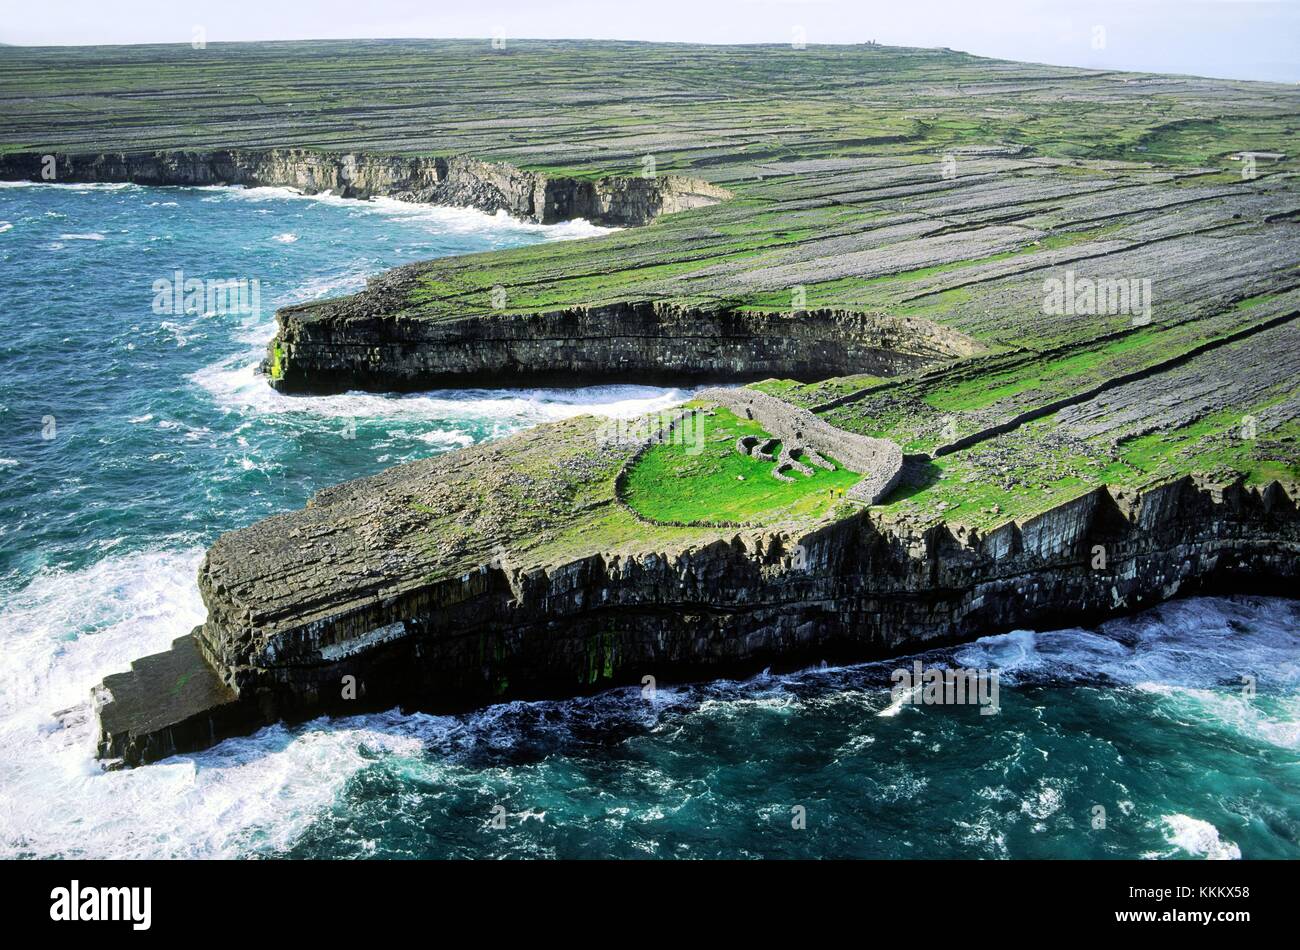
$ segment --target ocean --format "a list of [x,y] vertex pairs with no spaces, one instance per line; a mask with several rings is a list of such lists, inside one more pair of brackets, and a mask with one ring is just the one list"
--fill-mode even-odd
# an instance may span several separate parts
[[[217,534],[301,505],[320,487],[578,413],[631,417],[688,399],[688,390],[630,386],[285,397],[256,375],[277,306],[360,290],[367,276],[409,261],[603,233],[583,221],[546,227],[466,210],[302,196],[280,189],[0,184],[0,857],[1055,857],[1300,858],[1300,606],[1290,600],[1244,597],[1181,600],[1092,630],[1017,631],[919,657],[924,663],[998,670],[1000,710],[903,704],[891,692],[891,673],[918,658],[706,683],[662,684],[652,696],[630,688],[574,700],[504,704],[461,716],[385,713],[281,726],[136,770],[104,773],[94,759],[89,688],[203,621],[194,572]],[[256,281],[261,305],[250,312],[178,307],[162,288],[189,281]]]

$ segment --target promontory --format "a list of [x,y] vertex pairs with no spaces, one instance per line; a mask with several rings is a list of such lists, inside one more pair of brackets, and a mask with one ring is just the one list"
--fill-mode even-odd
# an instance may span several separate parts
[[618,229],[599,237],[428,261],[376,276],[361,294],[283,309],[263,367],[266,384],[290,394],[639,382],[690,386],[684,405],[630,423],[580,416],[319,490],[308,505],[219,537],[199,570],[207,621],[99,687],[100,756],[134,766],[275,722],[384,706],[442,709],[819,662],[875,658],[1024,626],[1078,625],[1198,590],[1294,592],[1299,566],[1300,189],[1296,179],[1300,91],[1292,86],[1019,64],[941,50],[865,46],[731,47],[580,42],[412,40],[0,51],[0,178],[169,185],[244,184],[467,206],[546,223],[582,218]]

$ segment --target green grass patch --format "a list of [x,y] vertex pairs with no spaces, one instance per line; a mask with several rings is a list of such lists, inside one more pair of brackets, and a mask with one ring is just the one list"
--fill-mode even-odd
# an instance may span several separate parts
[[1106,345],[1074,353],[1052,360],[1037,360],[1013,367],[1005,371],[972,377],[927,393],[922,397],[927,404],[942,411],[968,411],[981,408],[1028,390],[1058,389],[1063,381],[1081,379],[1088,383],[1097,375],[1096,370],[1116,357],[1149,346],[1159,338],[1162,332],[1159,327],[1128,334]]
[[703,449],[692,453],[695,446],[667,444],[653,446],[629,472],[626,488],[626,501],[638,513],[653,520],[673,522],[724,521],[733,522],[820,517],[839,500],[841,494],[860,480],[861,475],[839,467],[833,472],[815,467],[812,477],[792,472],[793,482],[783,482],[772,476],[774,463],[741,455],[735,448],[736,440],[749,434],[764,439],[769,436],[755,421],[743,420],[720,408],[713,417],[704,417]]
[[[1229,410],[1207,416],[1194,423],[1169,432],[1157,432],[1120,442],[1117,461],[1101,474],[1104,479],[1115,482],[1148,480],[1152,477],[1171,477],[1186,471],[1213,473],[1241,473],[1248,484],[1263,484],[1274,479],[1300,483],[1300,462],[1296,461],[1295,446],[1300,437],[1300,423],[1290,422],[1272,431],[1249,437],[1245,435],[1244,422],[1252,414]],[[1254,413],[1266,408],[1266,403],[1253,408]]]

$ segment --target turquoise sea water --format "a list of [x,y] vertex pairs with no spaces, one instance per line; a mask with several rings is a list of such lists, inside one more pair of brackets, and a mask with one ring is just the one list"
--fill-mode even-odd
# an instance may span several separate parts
[[[276,395],[255,372],[278,305],[361,289],[365,276],[410,260],[598,233],[582,223],[546,228],[466,211],[295,196],[280,190],[0,185],[0,856],[461,856],[1300,857],[1300,609],[1291,601],[1251,598],[1184,600],[1094,631],[1016,632],[924,657],[925,662],[1000,669],[1000,712],[895,704],[888,674],[912,659],[704,684],[663,684],[652,698],[630,689],[564,702],[509,704],[454,718],[386,713],[272,729],[128,773],[102,773],[93,760],[87,692],[99,679],[188,631],[204,615],[193,577],[204,547],[221,532],[296,506],[322,486],[578,411],[630,415],[685,399],[682,391],[637,386],[290,398]],[[261,313],[156,313],[154,282],[180,271],[193,279],[258,279]],[[1241,677],[1255,677],[1256,695],[1245,695]]]

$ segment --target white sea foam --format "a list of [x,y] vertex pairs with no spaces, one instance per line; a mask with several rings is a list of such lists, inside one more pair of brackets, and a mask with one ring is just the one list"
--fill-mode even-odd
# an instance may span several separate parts
[[299,239],[298,235],[290,232],[285,232],[273,236],[272,240],[281,243],[293,243],[298,241]]
[[1161,817],[1165,839],[1176,848],[1194,856],[1203,857],[1208,860],[1240,860],[1242,856],[1239,846],[1234,843],[1222,840],[1218,829],[1211,823],[1182,814],[1176,814]]
[[[194,581],[200,550],[153,552],[112,557],[77,572],[48,571],[38,574],[21,590],[6,597],[0,614],[0,698],[0,712],[10,713],[36,694],[42,698],[46,713],[87,700],[85,676],[111,672],[118,659],[118,648],[125,640],[134,657],[163,648],[204,617]],[[151,637],[147,632],[164,623],[168,630]]]
[[419,440],[432,445],[442,446],[465,447],[472,445],[474,441],[473,437],[463,432],[451,430],[436,429],[422,433],[417,436]]
[[1139,690],[1161,697],[1168,704],[1170,718],[1182,723],[1198,722],[1206,728],[1219,728],[1261,743],[1284,749],[1300,750],[1300,695],[1251,695],[1243,688],[1196,688],[1149,682],[1136,684]]
[[[94,726],[88,691],[107,674],[127,670],[132,659],[162,650],[204,618],[194,576],[202,551],[188,548],[112,556],[80,571],[43,573],[5,601],[0,613],[0,775],[0,859],[20,856],[105,857],[230,857],[288,847],[376,751],[412,755],[450,727],[450,720],[392,713],[312,724],[292,732],[276,725],[247,738],[230,740],[200,755],[177,757],[139,769],[104,773],[93,758]],[[51,714],[67,709],[60,722]]]
[[72,240],[101,241],[105,239],[105,235],[98,232],[91,232],[89,233],[67,233],[59,235],[60,240]]
[[1135,687],[1156,684],[1202,689],[1242,685],[1242,674],[1254,675],[1259,686],[1293,691],[1300,683],[1300,634],[1294,606],[1281,600],[1203,598],[1166,603],[1142,616],[1111,621],[1095,631],[1072,628],[1045,632],[1021,631],[983,638],[954,652],[957,664],[973,668],[997,668],[1007,682],[1059,679],[1108,680]]
[[1040,821],[1051,816],[1060,810],[1064,801],[1062,788],[1064,784],[1061,780],[1049,778],[1039,778],[1034,794],[1020,801],[1020,812],[1032,818]]
[[891,702],[877,713],[878,717],[893,718],[903,711],[904,706],[913,703],[923,690],[923,684],[917,684],[909,689],[900,691],[892,697]]
[[12,223],[8,221],[0,221],[0,233],[6,232],[12,229],[13,227]]
[[504,434],[518,427],[587,414],[627,419],[676,405],[691,398],[691,390],[633,385],[592,386],[569,389],[442,390],[416,394],[390,395],[355,392],[332,396],[287,396],[274,391],[257,369],[241,356],[201,370],[190,379],[210,394],[219,405],[230,409],[263,414],[295,413],[334,419],[383,419],[461,423],[491,426],[493,434]]
[[989,853],[996,857],[1005,859],[1010,856],[1007,846],[1005,833],[1001,828],[1003,824],[998,813],[992,809],[983,808],[974,821],[954,820],[954,828],[959,840],[977,853]]
[[19,181],[0,181],[0,188],[40,188],[63,189],[79,192],[92,191],[116,191],[135,190],[143,187],[132,183],[78,183],[34,181],[17,180]]
[[[508,748],[515,742],[518,717],[532,704],[506,703],[463,718],[387,713],[316,722],[291,729],[276,725],[194,755],[178,756],[140,769],[104,773],[93,760],[94,725],[87,700],[89,689],[106,674],[126,669],[133,658],[163,649],[204,615],[193,578],[202,551],[189,548],[109,556],[82,571],[43,573],[0,605],[0,758],[0,857],[28,856],[101,857],[234,857],[289,849],[336,801],[350,780],[379,756],[404,758],[423,771],[445,767],[427,759],[429,749]],[[1161,820],[1171,851],[1211,858],[1240,858],[1240,848],[1203,820],[1176,813]],[[629,704],[653,722],[673,691],[660,690],[652,711],[631,688],[585,700],[544,705],[581,718],[604,706],[625,716]],[[751,707],[787,714],[794,699],[781,693],[779,677],[730,684]],[[1060,780],[1043,779],[1019,810],[1038,822],[1061,813]],[[958,834],[1005,854],[997,821],[957,822]],[[889,795],[911,797],[924,788],[924,778],[909,777],[889,783]],[[564,731],[568,715],[562,715],[550,728]],[[72,707],[59,723],[49,714]],[[720,705],[707,701],[698,707],[701,714]],[[765,690],[755,697],[744,693],[757,684]],[[709,688],[727,690],[723,681]]]
[[[356,293],[366,286],[367,274],[358,270],[339,274],[322,275],[303,281],[288,295],[287,304],[299,303],[334,296]],[[274,320],[268,319],[265,326],[272,332],[265,337],[268,341],[274,330]]]
[[407,220],[430,224],[440,233],[464,233],[491,232],[496,234],[533,233],[559,240],[584,238],[606,234],[618,229],[594,225],[584,219],[574,219],[569,221],[545,225],[510,217],[503,209],[491,214],[476,209],[402,202],[389,198],[379,197],[360,203],[378,212]]
[[1151,696],[1158,702],[1156,713],[1180,724],[1195,723],[1202,729],[1217,730],[1255,742],[1289,750],[1300,749],[1300,630],[1293,602],[1256,598],[1200,598],[1167,603],[1142,615],[1109,622],[1096,631],[1071,629],[1043,632],[1019,631],[981,639],[954,652],[955,663],[972,668],[997,668],[1005,685],[1053,681],[1120,684]]
[[259,202],[279,200],[299,200],[320,202],[340,206],[362,213],[399,216],[405,219],[428,222],[439,233],[490,233],[505,236],[520,233],[533,233],[556,239],[574,239],[602,235],[618,229],[594,225],[582,219],[544,225],[511,217],[503,211],[491,213],[469,208],[407,202],[385,197],[367,199],[343,198],[328,192],[307,194],[292,188],[275,186],[197,186],[193,190],[209,192],[214,200],[235,200]]

